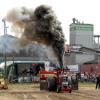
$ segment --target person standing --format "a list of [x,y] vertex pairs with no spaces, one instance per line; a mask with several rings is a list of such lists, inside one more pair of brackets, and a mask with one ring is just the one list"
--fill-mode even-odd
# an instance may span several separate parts
[[96,81],[96,89],[100,89],[100,73],[98,76],[97,74]]

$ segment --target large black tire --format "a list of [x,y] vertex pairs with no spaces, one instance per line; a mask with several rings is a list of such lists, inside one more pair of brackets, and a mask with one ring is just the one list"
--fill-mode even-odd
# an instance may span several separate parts
[[54,77],[49,77],[51,78],[47,78],[47,82],[48,90],[50,91],[54,91],[58,88],[57,87],[56,81]]
[[77,80],[72,80],[72,89],[74,90],[78,90],[78,86],[79,88],[78,84],[78,80],[76,79]]
[[40,90],[48,90],[47,82],[45,81],[40,81]]

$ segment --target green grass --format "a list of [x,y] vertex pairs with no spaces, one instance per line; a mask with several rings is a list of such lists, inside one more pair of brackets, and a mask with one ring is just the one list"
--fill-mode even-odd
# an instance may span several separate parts
[[95,87],[95,83],[83,82],[84,83],[79,82],[79,87]]
[[17,90],[15,89],[19,90],[23,90],[21,89],[28,90],[32,90],[32,88],[39,88],[39,84],[37,83],[16,83],[14,84],[8,84],[9,91],[10,90]]
[[[13,84],[9,83],[8,86],[8,90],[34,90],[34,88],[39,88],[40,84],[38,83],[17,83]],[[91,87],[95,87],[95,83],[90,83],[82,82],[84,83],[79,82],[79,88],[83,87],[81,88]]]
[[0,96],[7,96],[9,94],[7,93],[0,93]]

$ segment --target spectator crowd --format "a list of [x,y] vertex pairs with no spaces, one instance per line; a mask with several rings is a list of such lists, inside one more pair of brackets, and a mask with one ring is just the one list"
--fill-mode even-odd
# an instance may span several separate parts
[[95,73],[87,73],[83,72],[85,73],[81,73],[79,77],[79,80],[82,82],[96,82],[96,80],[97,74]]

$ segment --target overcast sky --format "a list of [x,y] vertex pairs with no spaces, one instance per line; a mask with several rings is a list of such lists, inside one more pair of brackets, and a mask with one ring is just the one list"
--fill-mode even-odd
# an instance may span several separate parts
[[[69,24],[73,23],[72,22],[72,19],[73,17],[77,19],[81,22],[85,21],[83,22],[85,23],[94,24],[94,34],[100,34],[100,0],[0,0],[0,34],[3,34],[3,27],[2,18],[6,15],[9,10],[15,8],[22,7],[24,6],[28,8],[32,8],[34,9],[38,6],[42,4],[46,4],[52,7],[52,8],[55,12],[58,18],[58,19],[62,24],[63,30],[65,34],[67,41],[68,43],[69,41]],[[10,28],[8,31],[8,34],[11,34]],[[8,24],[7,24],[8,26],[10,25]]]

